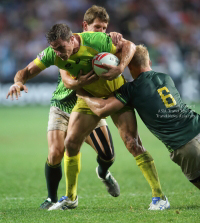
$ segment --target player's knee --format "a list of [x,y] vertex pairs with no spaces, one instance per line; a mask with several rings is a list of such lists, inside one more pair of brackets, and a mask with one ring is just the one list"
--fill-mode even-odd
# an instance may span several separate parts
[[79,141],[74,139],[73,137],[67,137],[64,142],[65,149],[67,150],[69,154],[71,154],[78,153],[81,143],[79,143]]
[[49,149],[48,160],[51,165],[55,165],[61,162],[62,159],[64,154],[64,148],[62,148],[62,149],[56,146],[52,145]]
[[101,159],[106,161],[107,162],[114,162],[115,160],[115,154],[113,153],[106,154],[100,153],[99,155],[98,153],[98,157]]

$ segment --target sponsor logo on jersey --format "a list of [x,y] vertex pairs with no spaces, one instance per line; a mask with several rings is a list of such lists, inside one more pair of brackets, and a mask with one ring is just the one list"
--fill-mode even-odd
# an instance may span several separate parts
[[45,52],[43,51],[41,52],[37,55],[37,56],[38,59],[43,60],[41,59],[45,56]]

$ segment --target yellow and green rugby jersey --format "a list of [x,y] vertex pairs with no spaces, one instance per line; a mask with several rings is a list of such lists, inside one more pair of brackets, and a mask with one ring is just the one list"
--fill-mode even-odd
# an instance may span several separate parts
[[115,97],[123,103],[130,105],[133,109],[135,108],[144,123],[151,132],[160,140],[165,144],[169,151],[175,150],[186,144],[196,136],[200,133],[200,115],[189,109],[183,102],[174,84],[174,83],[169,75],[152,71],[148,71],[143,73],[137,78],[132,82],[127,83],[115,92]]
[[[52,65],[54,65],[60,68],[69,72],[72,77],[76,78],[81,70],[83,71],[83,74],[87,74],[88,72],[92,70],[92,60],[95,55],[101,52],[109,52],[115,55],[116,51],[116,47],[112,43],[112,39],[104,33],[98,32],[86,32],[82,33],[74,34],[75,35],[79,35],[81,40],[80,44],[80,48],[78,52],[72,55],[68,60],[64,61],[56,55],[52,48],[49,47],[42,51],[34,61],[36,65],[42,69],[42,70]],[[120,87],[120,86],[126,82],[122,76],[112,81],[108,81],[101,78],[96,82],[86,86],[83,88],[95,96],[100,97],[108,96],[112,92]]]

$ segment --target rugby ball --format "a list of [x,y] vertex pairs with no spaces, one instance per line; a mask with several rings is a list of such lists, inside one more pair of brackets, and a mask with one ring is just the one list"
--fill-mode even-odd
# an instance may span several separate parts
[[120,62],[118,58],[114,55],[110,53],[106,52],[101,52],[103,53],[100,53],[94,56],[93,61],[92,59],[92,64],[94,72],[99,76],[101,76],[102,73],[108,72],[108,70],[104,68],[103,63],[106,64],[111,65],[118,66]]

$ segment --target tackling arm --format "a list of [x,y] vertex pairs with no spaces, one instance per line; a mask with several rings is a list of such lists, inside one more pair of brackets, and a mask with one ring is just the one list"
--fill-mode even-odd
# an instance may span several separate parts
[[77,92],[77,96],[83,99],[94,113],[98,116],[102,118],[108,116],[124,107],[125,105],[113,96],[113,94],[111,94],[109,98],[105,99],[93,97],[89,93],[82,89],[79,89]]
[[89,84],[90,84],[99,79],[99,77],[95,74],[93,70],[88,73],[89,74],[83,75],[82,76],[82,71],[81,71],[76,79],[71,78],[69,72],[68,72],[64,70],[60,70],[61,77],[64,84],[66,88],[74,90],[78,90],[77,89]]

